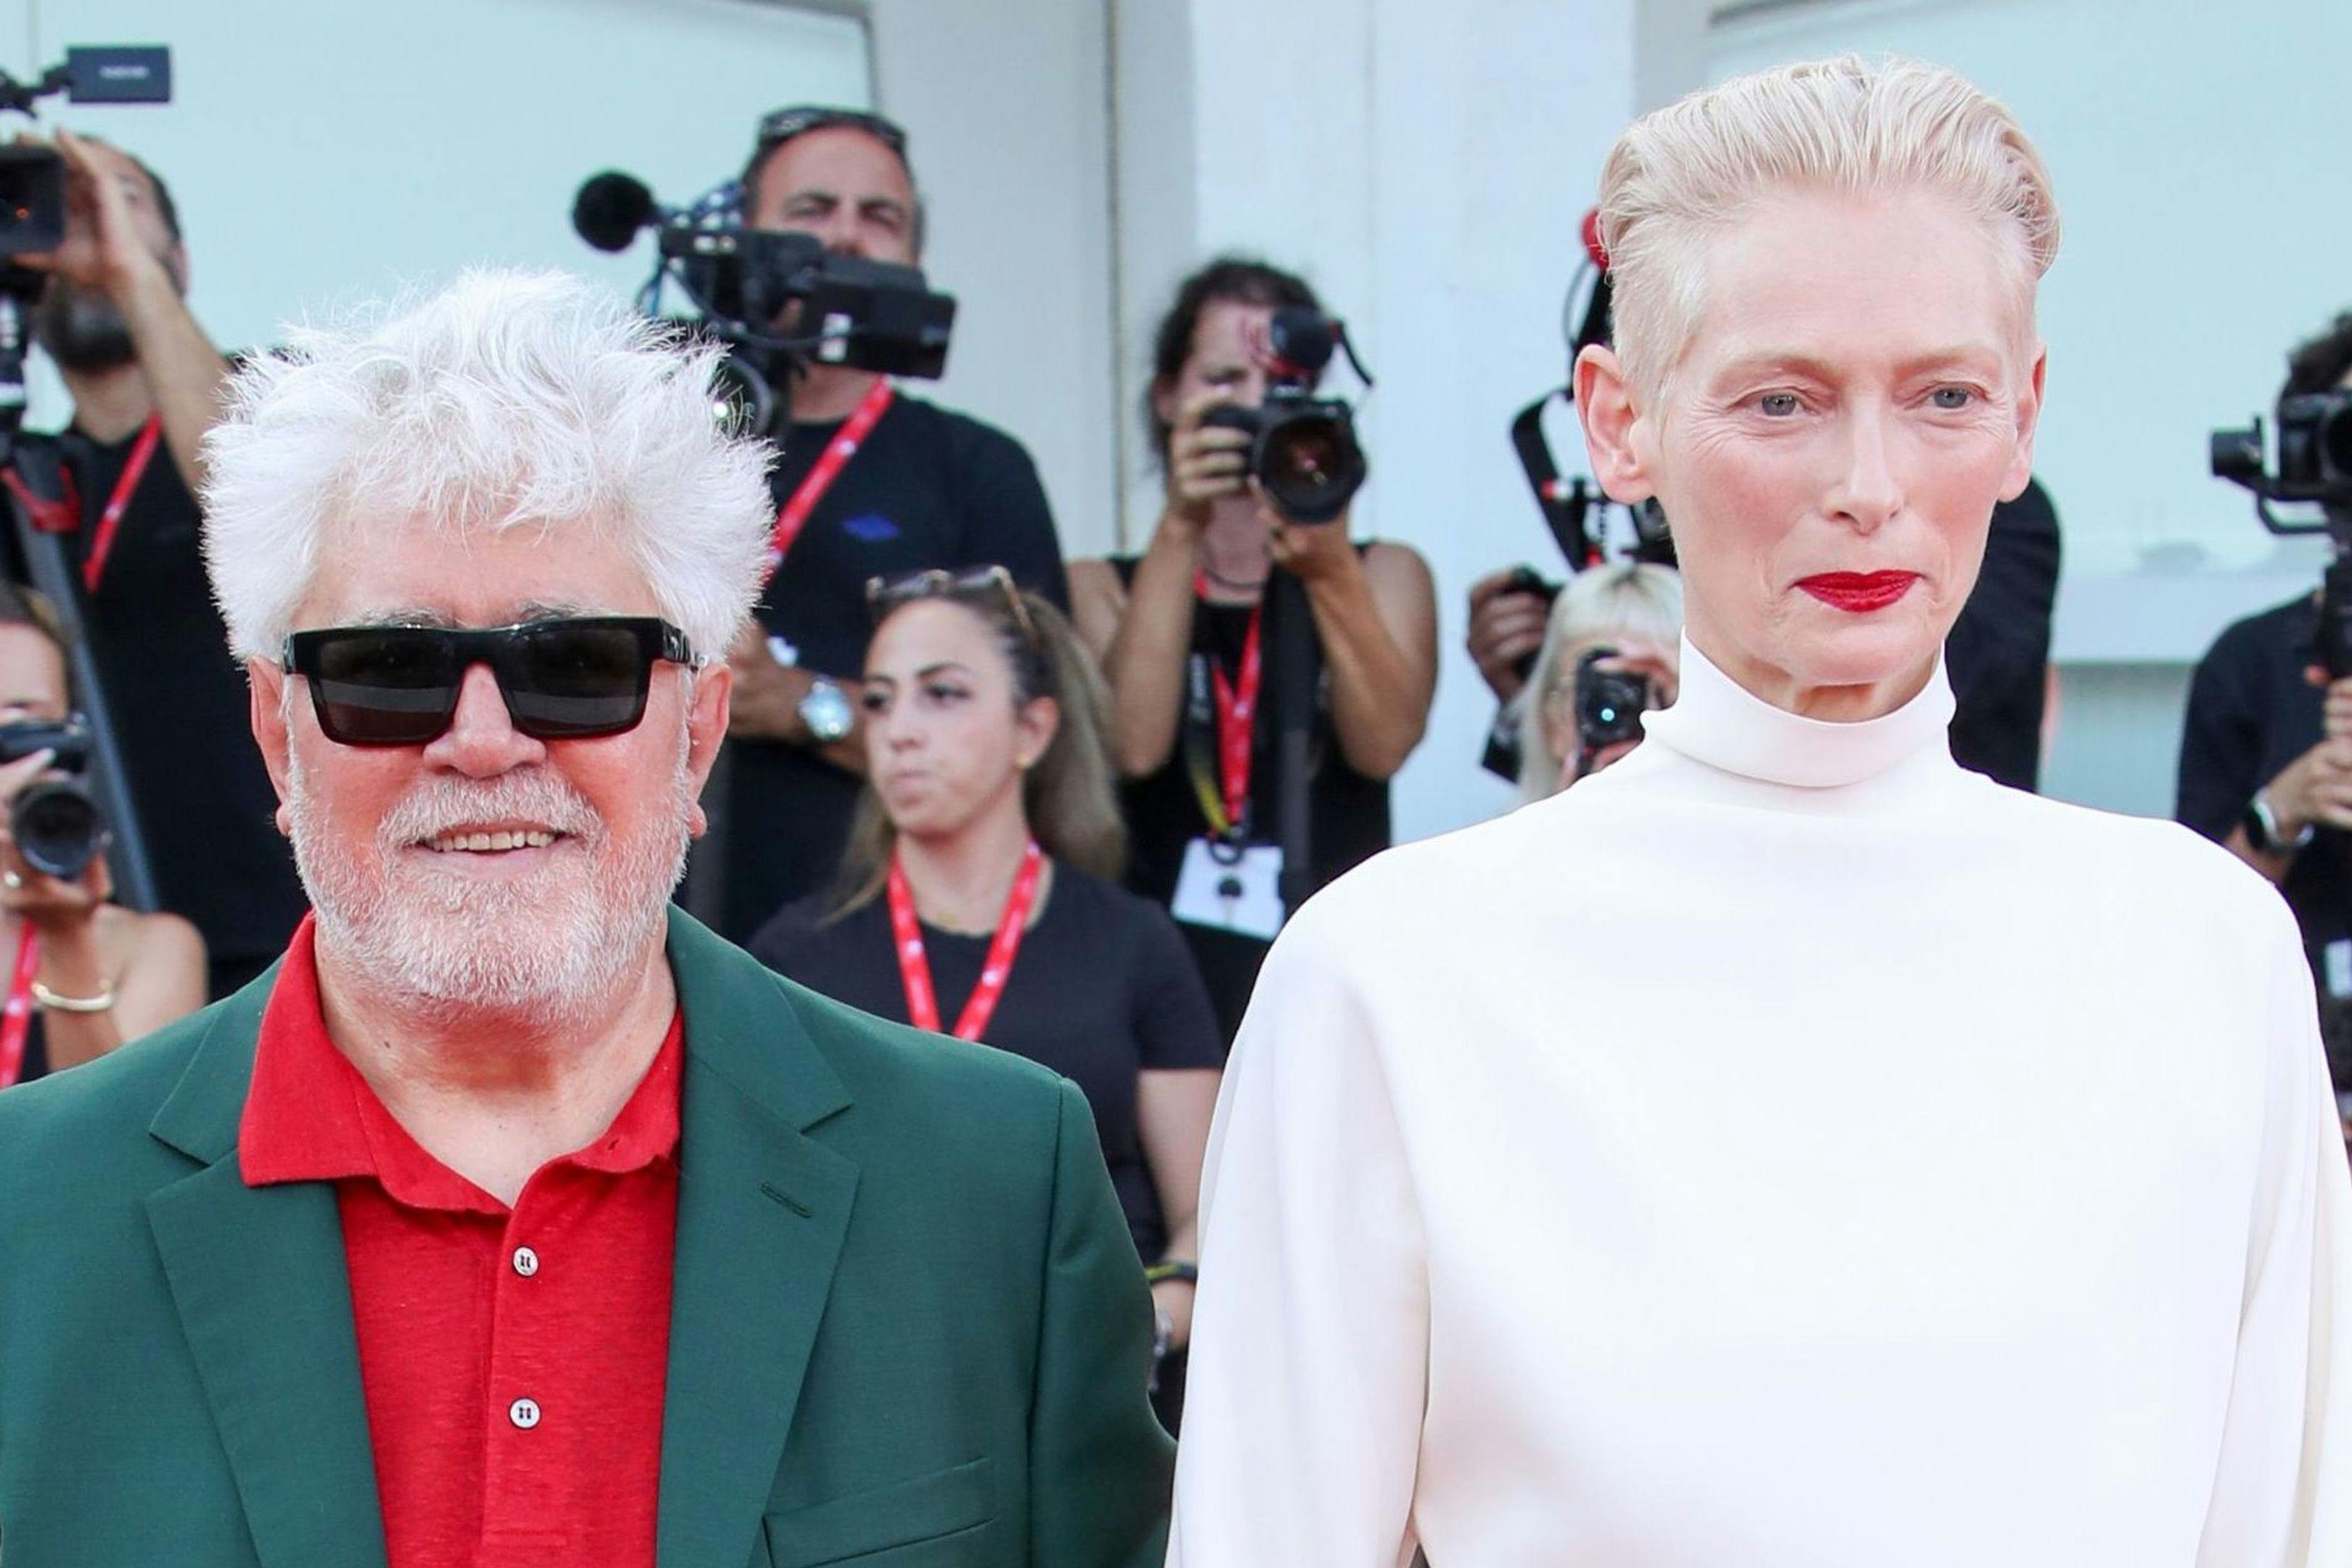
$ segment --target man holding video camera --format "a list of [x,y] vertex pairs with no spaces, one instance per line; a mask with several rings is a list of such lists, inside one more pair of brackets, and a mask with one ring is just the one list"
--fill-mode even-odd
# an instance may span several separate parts
[[[907,395],[884,376],[846,364],[810,363],[781,393],[775,432],[782,457],[771,479],[780,510],[771,552],[782,558],[755,610],[759,623],[731,650],[736,680],[719,926],[739,941],[784,903],[816,890],[835,872],[859,792],[863,762],[853,689],[868,636],[867,583],[919,570],[1003,564],[1022,584],[1066,604],[1067,589],[1051,513],[1032,458],[1016,439],[968,416]],[[913,267],[920,256],[925,218],[899,126],[877,115],[831,107],[782,109],[764,119],[741,183],[747,227],[812,234],[836,254]]]
[[[2179,758],[2176,818],[2233,851],[2280,887],[2300,926],[2317,984],[2325,1037],[2341,1102],[2352,1088],[2352,668],[2330,668],[2322,631],[2323,595],[2309,593],[2239,621],[2223,631],[2200,660],[2191,682]],[[2352,416],[2352,310],[2292,353],[2281,398],[2335,395],[2344,400],[2338,420]]]
[[48,276],[32,316],[35,339],[55,363],[74,404],[72,423],[56,437],[22,437],[6,480],[20,504],[64,536],[80,584],[85,636],[111,713],[130,799],[143,828],[160,906],[194,922],[211,952],[210,987],[215,997],[252,978],[282,950],[305,906],[289,851],[274,826],[275,794],[247,737],[247,689],[206,586],[193,486],[227,366],[184,304],[189,266],[175,206],[163,182],[136,158],[104,142],[60,132],[56,143],[67,174],[67,233],[58,251],[14,258]]

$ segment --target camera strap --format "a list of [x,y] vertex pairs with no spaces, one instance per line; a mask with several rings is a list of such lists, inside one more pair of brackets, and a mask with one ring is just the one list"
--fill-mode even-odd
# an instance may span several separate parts
[[[1230,681],[1208,650],[1197,647],[1189,658],[1185,748],[1187,768],[1213,837],[1230,841],[1246,835],[1254,758],[1255,723],[1263,685],[1263,601],[1252,612],[1237,679]],[[1207,599],[1206,574],[1196,572],[1194,585],[1196,603]]]
[[24,921],[19,940],[14,972],[4,1011],[0,1011],[0,1090],[16,1085],[23,1069],[33,1012],[32,989],[40,966],[37,929],[28,920]]
[[161,439],[163,427],[160,415],[151,415],[142,429],[99,519],[83,567],[85,591],[94,595],[100,584],[119,529],[132,497],[151,464]]
[[780,510],[772,535],[768,555],[768,573],[771,577],[787,557],[813,511],[894,400],[895,391],[887,377],[878,377],[820,455],[814,466]]
[[[952,1032],[957,1039],[976,1043],[990,1022],[1006,987],[1027,928],[1043,870],[1043,850],[1034,839],[1029,842],[980,975]],[[936,992],[912,896],[900,862],[894,853],[887,885],[889,912],[910,1022],[915,1027],[935,1033],[944,1032]]]

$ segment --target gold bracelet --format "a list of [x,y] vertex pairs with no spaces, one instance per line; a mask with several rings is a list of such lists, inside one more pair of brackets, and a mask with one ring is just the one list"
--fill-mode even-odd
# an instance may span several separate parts
[[31,986],[31,994],[36,1002],[46,1010],[74,1014],[95,1014],[112,1009],[116,1000],[115,989],[110,984],[96,996],[86,998],[70,997],[58,994],[37,979]]

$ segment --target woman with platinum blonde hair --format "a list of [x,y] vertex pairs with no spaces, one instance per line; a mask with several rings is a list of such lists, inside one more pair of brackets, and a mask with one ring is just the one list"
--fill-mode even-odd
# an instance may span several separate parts
[[1580,572],[1558,595],[1548,621],[1543,645],[1515,704],[1522,749],[1518,784],[1522,804],[1540,800],[1616,763],[1639,744],[1641,734],[1587,742],[1580,713],[1588,669],[1640,679],[1648,710],[1671,706],[1678,689],[1683,596],[1679,578],[1672,568],[1651,563],[1624,563]]
[[1275,948],[1228,1068],[1213,1137],[1172,1563],[1397,1568],[1422,1544],[1436,1564],[2263,1568],[2352,1562],[2352,1198],[2295,928],[2273,892],[2229,856],[2171,824],[2105,816],[2004,789],[1952,763],[1940,647],[1976,576],[1993,504],[2026,485],[2044,381],[2033,294],[2057,247],[2058,215],[2042,159],[2005,109],[1946,69],[1841,58],[1740,78],[1638,121],[1606,160],[1599,218],[1615,278],[1618,347],[1583,353],[1575,382],[1595,477],[1621,502],[1657,499],[1674,522],[1686,603],[1679,696],[1626,760],[1546,803],[1378,858],[1305,907]]

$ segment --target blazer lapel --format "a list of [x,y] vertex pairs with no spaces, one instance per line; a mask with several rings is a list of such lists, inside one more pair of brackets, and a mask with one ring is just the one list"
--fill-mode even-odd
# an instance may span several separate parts
[[657,1557],[665,1568],[741,1568],[754,1549],[846,1230],[858,1176],[854,1162],[804,1136],[804,1130],[848,1106],[848,1094],[799,1026],[780,980],[752,960],[673,910],[669,950],[685,1020],[688,1067],[683,1090],[679,1206],[662,1454]]
[[234,1149],[268,984],[267,977],[226,1005],[150,1131],[204,1167],[149,1195],[146,1208],[163,1268],[243,1503],[263,1568],[381,1568],[386,1558],[334,1190],[323,1183],[247,1188]]

